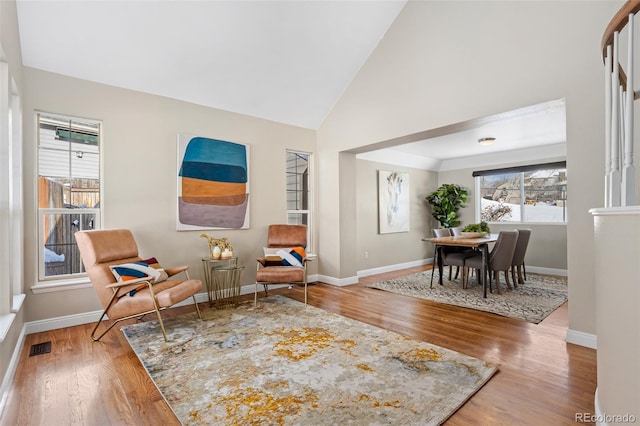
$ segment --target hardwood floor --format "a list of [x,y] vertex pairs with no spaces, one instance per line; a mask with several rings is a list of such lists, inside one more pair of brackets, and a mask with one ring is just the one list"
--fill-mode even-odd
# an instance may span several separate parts
[[[362,278],[359,284],[343,287],[336,287],[320,283],[309,286],[309,304],[332,312],[499,364],[499,372],[447,421],[445,425],[576,425],[576,413],[594,413],[594,394],[596,386],[596,351],[564,342],[568,323],[567,304],[563,305],[541,323],[536,325],[483,312],[450,306],[367,288],[363,284],[428,269],[428,266]],[[12,389],[0,425],[175,425],[179,423],[151,381],[121,332],[114,329],[99,342],[93,342],[89,336],[92,324],[27,335]],[[45,341],[52,341],[51,353],[29,357],[30,346]],[[297,286],[292,289],[270,290],[303,301],[303,289]],[[195,312],[191,306],[165,311],[164,316]]]

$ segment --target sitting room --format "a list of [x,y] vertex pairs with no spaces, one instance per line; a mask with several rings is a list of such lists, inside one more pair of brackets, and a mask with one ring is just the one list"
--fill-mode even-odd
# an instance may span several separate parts
[[[610,353],[638,353],[633,342],[610,341],[613,329],[631,337],[640,321],[611,322],[620,315],[638,318],[634,308],[606,287],[602,261],[614,243],[597,243],[596,238],[625,234],[635,242],[634,202],[613,204],[605,131],[602,38],[622,6],[634,9],[638,2],[606,1],[557,2],[325,1],[172,1],[84,2],[1,0],[0,13],[0,425],[91,424],[548,424],[607,423],[607,415],[640,416],[636,370],[619,371]],[[551,223],[519,218],[490,222],[491,234],[530,228],[523,284],[502,287],[505,296],[559,278],[566,298],[535,321],[472,306],[459,305],[374,287],[418,275],[419,291],[451,286],[472,296],[479,287],[479,273],[471,271],[467,290],[454,278],[437,284],[436,244],[426,241],[441,226],[425,198],[443,184],[456,183],[469,191],[465,206],[459,210],[460,226],[480,222],[487,197],[476,173],[561,163],[566,169],[552,183],[565,191],[554,204],[565,215]],[[88,273],[94,263],[79,251],[75,233],[128,230],[124,253],[99,254],[107,297],[98,294]],[[512,136],[486,135],[518,111],[532,109],[546,118],[527,130],[532,145],[516,147]],[[155,286],[147,275],[130,284],[106,273],[117,262],[169,271]],[[293,243],[276,243],[269,234],[271,225],[305,225]],[[401,182],[406,191],[399,211],[381,193],[382,182]],[[110,329],[109,304],[134,305],[143,295],[149,307],[130,310]],[[285,279],[265,267],[284,267],[288,255],[298,269]],[[594,227],[604,216],[626,224],[623,232]],[[630,262],[613,272],[629,283]],[[173,287],[160,306],[153,290]],[[492,147],[478,144],[483,136],[497,137]],[[453,144],[452,135],[464,136],[470,146]],[[498,299],[495,283],[486,300]],[[209,242],[227,239],[219,251]],[[518,206],[529,206],[524,191]],[[402,223],[391,222],[400,210]]]

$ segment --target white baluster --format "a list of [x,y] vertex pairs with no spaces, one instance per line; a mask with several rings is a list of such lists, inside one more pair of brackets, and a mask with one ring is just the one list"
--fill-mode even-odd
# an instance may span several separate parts
[[628,49],[627,74],[626,99],[625,116],[624,121],[625,123],[624,152],[622,174],[621,206],[630,206],[635,204],[635,171],[633,163],[633,130],[634,110],[633,106],[634,98],[633,77],[634,73],[633,60],[634,14],[630,14],[628,21],[628,30],[629,34]]
[[618,57],[619,43],[619,31],[614,32],[613,57],[612,90],[612,106],[611,129],[611,139],[610,143],[611,151],[609,190],[611,198],[611,207],[620,206],[621,196],[621,180],[619,163],[620,159],[619,152],[619,145],[620,141],[619,136],[620,130],[619,111],[620,107],[619,61]]
[[611,149],[612,105],[612,48],[610,44],[606,47],[605,70],[605,194],[604,207],[611,207],[610,172],[611,174]]

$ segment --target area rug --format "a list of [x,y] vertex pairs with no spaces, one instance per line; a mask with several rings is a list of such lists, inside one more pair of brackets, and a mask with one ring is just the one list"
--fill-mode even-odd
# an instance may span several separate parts
[[362,425],[440,425],[492,377],[498,367],[484,361],[312,307],[276,294],[260,300],[257,307],[247,302],[234,309],[208,311],[207,319],[199,320],[192,314],[170,318],[165,321],[169,342],[164,342],[157,321],[139,323],[121,328],[128,341],[150,376],[180,421],[186,425],[224,424],[313,425],[345,424]]
[[397,278],[366,285],[368,287],[419,298],[489,312],[508,317],[524,320],[535,324],[539,323],[567,300],[567,277],[527,273],[527,279],[524,285],[520,283],[516,289],[505,289],[504,277],[501,272],[502,295],[498,294],[494,287],[493,293],[488,293],[487,298],[483,298],[482,286],[478,284],[475,279],[471,278],[467,289],[462,289],[460,280],[448,280],[448,270],[443,275],[443,285],[438,285],[438,275],[437,270],[433,280],[433,288],[430,288],[431,270]]

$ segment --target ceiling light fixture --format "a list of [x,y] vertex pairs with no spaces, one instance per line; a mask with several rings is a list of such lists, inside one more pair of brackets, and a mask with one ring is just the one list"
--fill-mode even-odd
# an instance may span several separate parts
[[492,137],[485,137],[478,139],[478,143],[483,146],[488,146],[492,145],[495,142],[496,138]]

